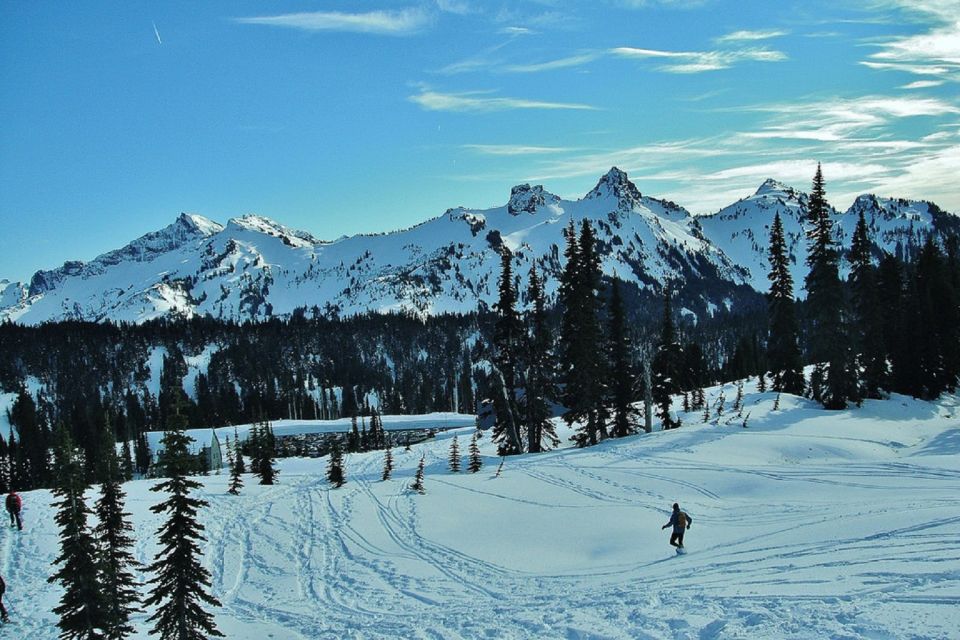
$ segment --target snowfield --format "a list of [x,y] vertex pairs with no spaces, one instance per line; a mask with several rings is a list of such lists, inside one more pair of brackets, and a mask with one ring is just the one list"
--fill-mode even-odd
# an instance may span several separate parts
[[[232,640],[342,638],[505,639],[766,638],[957,638],[960,624],[960,401],[955,395],[930,403],[899,397],[843,412],[827,412],[804,400],[785,396],[774,412],[774,394],[747,392],[743,422],[730,408],[735,389],[726,384],[727,407],[718,424],[702,424],[702,412],[682,414],[683,428],[607,442],[586,450],[568,449],[507,459],[500,477],[494,477],[498,462],[488,437],[481,440],[486,462],[480,474],[450,473],[445,462],[450,438],[457,434],[465,454],[471,430],[450,431],[409,451],[395,449],[397,469],[392,481],[380,482],[383,452],[347,455],[347,485],[332,491],[323,477],[326,459],[281,460],[279,485],[263,488],[248,476],[241,497],[226,495],[226,475],[206,477],[203,496],[211,505],[201,513],[208,532],[204,560],[223,608],[215,612],[217,625]],[[47,490],[24,494],[25,531],[5,530],[0,551],[13,625],[0,628],[0,638],[56,639],[54,607],[61,589],[45,582],[59,547]],[[147,509],[161,497],[148,491],[152,480],[125,484],[139,539],[135,554],[148,563],[157,549],[152,537],[161,520]],[[693,517],[685,556],[675,556],[663,526],[675,500]],[[426,495],[407,490],[421,454],[427,456]],[[148,638],[144,614],[137,616],[138,638]]]

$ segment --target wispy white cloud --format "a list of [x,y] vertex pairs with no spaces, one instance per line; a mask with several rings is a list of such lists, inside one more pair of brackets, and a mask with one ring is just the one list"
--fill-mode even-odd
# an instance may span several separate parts
[[477,11],[470,3],[465,0],[435,0],[437,6],[442,12],[451,13],[459,15],[466,15]]
[[539,146],[529,145],[504,145],[482,144],[465,144],[462,148],[478,153],[486,155],[501,156],[515,156],[530,155],[551,154],[568,152],[572,149],[565,147]]
[[726,69],[742,62],[778,62],[788,59],[785,53],[765,48],[748,48],[733,50],[695,51],[675,51],[657,50],[629,47],[618,47],[609,51],[614,55],[626,58],[639,59],[669,59],[677,61],[657,67],[659,70],[671,73],[696,73]]
[[295,13],[267,16],[242,17],[233,19],[238,23],[284,27],[309,31],[339,31],[385,35],[407,35],[418,32],[432,21],[432,15],[423,8],[414,7],[395,11],[375,11],[363,13],[331,12],[324,11]]
[[491,96],[489,91],[480,91],[457,93],[444,93],[425,88],[422,88],[419,94],[409,96],[409,100],[429,111],[472,112],[487,112],[524,109],[559,110],[594,110],[597,108],[588,104],[555,102],[509,97],[501,97]]
[[789,34],[789,31],[769,29],[767,30],[740,30],[729,33],[714,40],[718,43],[741,42],[760,41],[784,36]]
[[540,63],[508,65],[504,67],[505,71],[513,73],[533,73],[580,66],[587,64],[596,60],[603,55],[601,52],[587,52],[575,55]]
[[902,89],[911,89],[909,90],[917,89],[930,88],[940,86],[944,84],[944,81],[940,80],[922,80],[909,83],[900,87]]
[[774,120],[759,131],[744,134],[753,138],[808,140],[826,142],[846,140],[861,135],[867,130],[885,126],[897,119],[926,116],[933,117],[960,113],[958,107],[945,101],[933,98],[867,96],[853,99],[836,99],[814,102],[765,105],[746,109],[774,114]]
[[893,70],[922,75],[935,75],[949,81],[960,82],[960,4],[955,0],[880,0],[882,4],[902,9],[906,15],[912,16],[927,27],[927,31],[913,35],[889,37],[879,43],[880,50],[870,55],[863,64],[876,69]]
[[509,26],[500,29],[498,33],[505,35],[519,36],[524,35],[530,35],[536,33],[535,31],[526,27]]

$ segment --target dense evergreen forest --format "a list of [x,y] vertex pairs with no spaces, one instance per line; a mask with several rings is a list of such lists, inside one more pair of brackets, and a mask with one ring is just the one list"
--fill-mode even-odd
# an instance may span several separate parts
[[[325,319],[318,309],[301,309],[289,319],[239,324],[208,318],[152,321],[140,325],[62,322],[31,326],[0,324],[0,391],[16,395],[8,416],[17,433],[0,434],[0,479],[22,490],[50,484],[53,435],[61,424],[84,451],[88,474],[94,474],[99,448],[114,440],[129,443],[131,464],[142,473],[151,461],[143,433],[177,424],[195,429],[286,418],[325,419],[368,414],[413,414],[437,411],[476,412],[479,401],[490,400],[496,415],[494,434],[504,454],[542,450],[556,445],[548,417],[560,405],[568,422],[584,425],[576,440],[582,446],[637,431],[639,418],[632,404],[642,399],[666,429],[681,426],[670,396],[683,393],[685,409],[701,410],[702,386],[761,374],[772,390],[806,394],[829,408],[840,408],[893,391],[929,399],[955,387],[960,369],[960,253],[957,236],[928,241],[908,258],[875,254],[862,215],[850,254],[842,256],[834,240],[819,169],[809,207],[807,299],[797,304],[778,218],[772,226],[769,247],[771,288],[767,295],[741,295],[734,305],[705,318],[688,312],[697,287],[681,282],[645,289],[601,276],[594,231],[588,222],[566,229],[566,261],[555,306],[546,306],[542,277],[532,272],[527,291],[518,291],[509,250],[503,249],[498,302],[492,310],[472,314],[425,317],[374,313],[347,318]],[[848,279],[840,279],[842,260],[849,262]],[[808,381],[802,363],[817,363]]]

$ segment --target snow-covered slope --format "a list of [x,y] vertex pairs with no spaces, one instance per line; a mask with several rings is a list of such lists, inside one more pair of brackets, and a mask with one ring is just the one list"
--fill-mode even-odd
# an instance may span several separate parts
[[[382,453],[351,454],[346,458],[347,485],[332,491],[323,477],[326,459],[281,460],[278,485],[259,487],[249,475],[240,497],[226,495],[226,476],[204,477],[202,495],[211,504],[200,512],[207,531],[202,560],[213,576],[213,593],[224,605],[214,611],[217,625],[232,640],[271,638],[321,639],[498,638],[682,639],[729,638],[912,638],[916,640],[953,638],[960,627],[960,427],[960,403],[955,396],[929,403],[899,397],[847,411],[829,413],[804,400],[785,396],[774,412],[774,396],[748,389],[744,413],[749,416],[747,429],[729,408],[732,388],[708,390],[711,403],[724,391],[729,410],[719,422],[703,425],[696,414],[684,414],[682,429],[609,441],[591,449],[569,449],[507,459],[499,478],[489,437],[482,440],[485,466],[479,474],[454,474],[445,469],[448,444],[455,434],[463,446],[471,430],[450,431],[407,452],[397,448],[394,479],[380,482]],[[59,544],[47,490],[24,494],[25,530],[0,532],[0,562],[14,621],[0,636],[30,640],[56,639],[53,609],[61,588],[45,583]],[[153,480],[125,484],[137,535],[136,558],[147,564],[158,550],[153,534],[161,520],[148,509],[163,497],[148,490]],[[675,556],[661,528],[675,500],[694,518],[686,537],[687,556]],[[425,496],[407,490],[421,455],[426,456]],[[146,639],[148,611],[135,617],[136,639]]]
[[[57,270],[37,272],[28,286],[0,282],[0,317],[30,324],[59,319],[109,320],[138,322],[157,317],[206,315],[233,320],[259,320],[315,306],[328,315],[400,310],[423,314],[471,311],[494,303],[501,246],[514,252],[515,270],[523,283],[533,263],[548,275],[547,295],[554,295],[563,262],[564,230],[570,221],[591,220],[597,231],[604,272],[653,291],[666,282],[682,285],[693,299],[684,304],[704,310],[730,304],[747,283],[760,292],[766,291],[766,245],[774,209],[782,212],[796,262],[795,276],[800,283],[805,249],[801,225],[806,196],[774,181],[766,181],[755,195],[707,217],[695,218],[677,204],[642,195],[625,173],[613,167],[582,200],[566,201],[538,186],[516,185],[504,206],[483,210],[456,208],[412,228],[387,234],[354,236],[327,243],[254,214],[231,219],[223,226],[197,215],[182,214],[174,224],[87,263],[69,262]],[[863,197],[838,221],[848,243],[856,210],[866,209],[882,246],[893,251],[898,243],[932,229],[956,226],[957,219],[929,204]]]

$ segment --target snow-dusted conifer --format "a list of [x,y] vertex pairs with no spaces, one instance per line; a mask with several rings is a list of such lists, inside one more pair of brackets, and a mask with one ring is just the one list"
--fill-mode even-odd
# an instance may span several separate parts
[[415,476],[414,483],[410,485],[410,489],[422,494],[425,493],[424,480],[424,475],[425,459],[422,454]]
[[[124,511],[124,494],[121,484],[122,472],[117,455],[107,447],[102,450],[104,477],[100,490],[100,497],[94,506],[99,521],[93,532],[99,544],[97,559],[100,587],[103,599],[104,635],[105,640],[122,640],[135,631],[130,619],[131,614],[138,611],[139,596],[138,583],[132,571],[138,564],[130,550],[134,547],[133,528],[130,514]],[[113,438],[108,436],[105,440],[112,446]]]
[[392,449],[388,447],[385,451],[382,478],[383,481],[389,480],[391,476],[393,470],[394,464]]
[[228,442],[227,447],[230,466],[230,479],[228,489],[228,493],[238,496],[244,484],[241,470],[242,460],[242,455],[240,451],[239,444],[236,438],[231,442],[228,437]]
[[461,465],[459,445],[457,436],[454,436],[450,444],[448,464],[451,472],[455,473],[459,473]]
[[477,473],[482,467],[483,462],[480,453],[478,443],[478,429],[473,434],[469,447],[469,454],[468,471],[471,473]]
[[208,503],[190,495],[201,484],[188,478],[193,462],[188,451],[189,438],[180,428],[166,432],[162,441],[167,460],[168,478],[152,487],[151,491],[169,493],[167,499],[151,508],[154,513],[167,513],[168,519],[157,532],[161,548],[148,570],[154,575],[147,583],[154,586],[144,602],[144,606],[157,606],[157,610],[147,621],[156,623],[151,632],[164,640],[206,640],[209,636],[224,637],[214,623],[213,616],[203,605],[220,607],[219,601],[208,593],[211,586],[210,574],[201,564],[199,542],[204,541],[203,526],[197,519],[197,511]]
[[88,486],[85,480],[82,462],[66,429],[62,426],[58,432],[55,460],[56,484],[52,492],[57,501],[51,505],[57,509],[55,520],[60,529],[60,554],[54,562],[59,568],[47,581],[60,583],[64,590],[60,602],[52,611],[60,617],[57,624],[63,640],[84,640],[103,637],[104,630],[107,626],[104,611],[104,600],[100,585],[95,541],[86,521],[91,513],[84,500],[84,494]]

